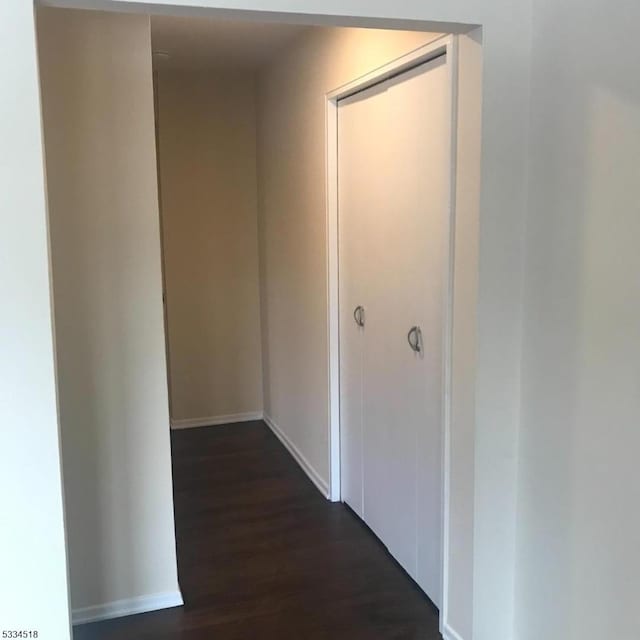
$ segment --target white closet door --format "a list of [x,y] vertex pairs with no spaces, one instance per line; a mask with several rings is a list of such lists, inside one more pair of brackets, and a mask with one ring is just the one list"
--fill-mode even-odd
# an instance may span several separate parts
[[[441,497],[441,419],[443,384],[442,356],[450,163],[450,117],[451,95],[445,57],[438,58],[339,103],[339,166],[339,170],[341,319],[343,470],[345,499],[351,504],[352,478],[361,474],[362,516],[393,555],[438,606],[440,602]],[[344,331],[351,308],[344,308],[348,290],[356,289],[367,314],[365,326],[353,340],[353,331]],[[412,350],[406,335],[414,325],[422,330],[421,353]],[[361,389],[361,401],[348,396],[356,386]],[[362,367],[356,372],[355,361]]]
[[[377,193],[371,186],[377,182],[382,168],[379,154],[369,154],[371,134],[381,127],[381,114],[376,103],[366,99],[380,92],[376,87],[340,102],[338,132],[340,141],[338,152],[339,190],[338,194],[339,238],[340,376],[341,448],[341,499],[363,518],[362,447],[362,424],[363,417],[362,394],[362,372],[365,330],[356,323],[356,316],[366,324],[368,314],[365,298],[365,275],[367,270],[368,250],[365,235],[368,228],[366,222],[368,213],[379,205]],[[362,306],[364,311],[354,315],[355,309]]]

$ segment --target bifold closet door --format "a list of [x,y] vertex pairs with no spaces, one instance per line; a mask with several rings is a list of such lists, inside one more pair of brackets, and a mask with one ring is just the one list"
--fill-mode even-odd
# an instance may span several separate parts
[[[443,332],[449,207],[451,90],[445,56],[413,69],[340,102],[338,114],[341,317],[341,400],[345,407],[341,416],[344,497],[436,604],[440,604],[442,402],[443,398]],[[348,315],[356,305],[364,306],[364,327],[358,327]],[[359,509],[352,502],[354,494],[361,495]],[[361,396],[355,402],[351,393],[359,388]]]

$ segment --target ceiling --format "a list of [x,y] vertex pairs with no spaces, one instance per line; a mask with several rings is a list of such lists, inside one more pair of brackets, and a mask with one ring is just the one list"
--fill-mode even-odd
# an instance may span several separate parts
[[[207,68],[248,70],[258,68],[310,27],[295,25],[223,20],[198,17],[163,16],[151,16],[152,45],[154,53],[154,66],[159,69],[182,69],[186,68],[201,69]],[[167,57],[159,52],[166,52]]]

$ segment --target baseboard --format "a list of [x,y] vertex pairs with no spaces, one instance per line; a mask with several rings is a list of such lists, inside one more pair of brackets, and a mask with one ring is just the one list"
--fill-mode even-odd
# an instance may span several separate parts
[[173,591],[142,596],[76,609],[72,610],[72,621],[73,625],[88,623],[163,609],[182,606],[184,602],[180,591]]
[[210,426],[215,426],[263,419],[263,414],[260,410],[259,412],[249,412],[225,415],[212,416],[208,417],[189,419],[171,420],[171,429],[182,429],[203,427]]
[[282,430],[270,417],[265,414],[263,420],[289,452],[303,470],[325,498],[329,498],[329,489],[328,485],[300,451],[296,446]]
[[443,626],[442,631],[443,640],[463,640],[461,636],[449,625],[446,622]]

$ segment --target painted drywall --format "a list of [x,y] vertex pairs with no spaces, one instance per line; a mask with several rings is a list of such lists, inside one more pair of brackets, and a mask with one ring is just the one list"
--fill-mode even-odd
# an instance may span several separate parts
[[[417,0],[306,0],[303,4],[293,0],[158,0],[166,12],[202,12],[221,17],[245,16],[248,10],[253,19],[278,19],[295,22],[423,29],[435,31],[466,30],[468,25],[483,25],[483,50],[482,174],[478,255],[477,364],[474,392],[475,406],[474,497],[474,565],[472,578],[474,585],[474,640],[507,639],[513,636],[513,606],[515,551],[515,510],[520,379],[522,259],[522,232],[525,213],[531,18],[531,0],[487,0],[481,3],[470,0],[433,0],[428,3]],[[41,156],[40,142],[32,136],[37,127],[37,96],[23,87],[35,86],[33,26],[28,18],[24,0],[4,0],[3,9],[9,36],[3,42],[6,54],[0,66],[0,82],[14,89],[11,101],[2,102],[4,118],[0,120],[0,139],[17,141],[16,146],[35,160]],[[7,211],[20,210],[21,216],[11,215],[11,240],[17,244],[2,268],[11,275],[13,268],[43,266],[46,225],[43,198],[26,199],[21,185],[28,184],[37,192],[41,169],[34,163],[25,165],[15,188],[4,192]],[[4,410],[11,416],[22,410],[22,396],[45,411],[53,383],[53,370],[41,367],[42,385],[20,385],[23,394],[13,394]],[[46,309],[48,294],[42,288],[34,287],[29,298],[16,297],[12,300],[14,317],[29,317],[34,304]],[[54,0],[58,4],[134,11],[140,8],[138,0]],[[48,359],[46,326],[33,324],[27,353],[44,363]],[[31,604],[32,594],[16,571],[7,574],[14,601]],[[49,461],[59,456],[51,438],[57,427],[54,415],[44,413],[42,423],[50,440],[40,440]],[[0,166],[3,183],[13,184],[16,164]],[[61,639],[66,634],[52,617],[44,616]],[[36,484],[22,497],[38,499]],[[47,482],[46,467],[36,477]],[[51,523],[60,515],[54,504]],[[27,247],[34,252],[31,260],[27,261]]]
[[69,640],[70,634],[61,469],[57,413],[47,231],[35,36],[32,4],[21,2],[0,2],[0,41],[7,55],[0,56],[0,76],[5,87],[12,87],[0,100],[0,295],[3,302],[0,323],[0,479],[2,507],[0,511],[0,630],[35,630],[41,636]]
[[255,77],[251,72],[229,72],[168,70],[157,73],[158,130],[163,239],[170,368],[171,416],[174,422],[261,413],[262,409],[262,379],[257,221]]
[[70,563],[71,600],[74,611],[132,598],[178,592],[177,582],[170,458],[168,399],[163,334],[160,253],[149,26],[147,17],[44,9],[38,12],[38,24],[51,242],[61,433]]
[[446,632],[452,631],[461,639],[473,638],[473,572],[474,552],[475,392],[477,361],[478,242],[480,218],[481,147],[482,87],[482,56],[481,29],[476,29],[457,38],[457,113],[456,154],[457,172],[455,188],[455,219],[453,243],[454,270],[452,319],[450,424],[448,449],[445,453],[449,466],[449,485],[445,488],[449,504],[445,519],[444,544],[445,569],[443,590],[447,597],[442,606]]
[[637,190],[640,179],[640,50],[636,35],[640,6],[633,2],[609,3],[602,0],[536,0],[534,18],[531,137],[532,141],[530,196],[527,230],[527,253],[518,529],[517,639],[594,640],[605,637],[631,640],[640,637],[637,595],[640,591],[640,487],[637,454],[640,449],[640,255],[640,213]]

